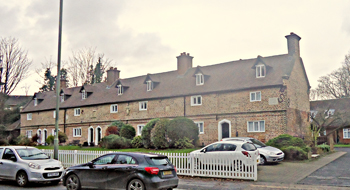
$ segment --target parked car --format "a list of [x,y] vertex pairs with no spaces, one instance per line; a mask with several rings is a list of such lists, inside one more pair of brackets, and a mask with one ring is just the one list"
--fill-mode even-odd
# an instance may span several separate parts
[[0,179],[16,180],[16,183],[20,186],[26,186],[30,182],[50,182],[56,184],[60,182],[64,172],[64,169],[60,161],[52,159],[48,156],[38,149],[33,147],[19,146],[0,146]]
[[284,158],[284,152],[279,149],[274,147],[268,146],[265,145],[265,144],[258,140],[250,137],[234,137],[232,138],[225,138],[221,140],[224,141],[237,141],[250,142],[254,144],[258,149],[260,154],[260,164],[263,165],[269,162],[279,162],[283,160]]
[[71,167],[66,170],[63,180],[63,185],[65,185],[68,190],[77,190],[82,188],[107,189],[117,189],[138,190],[169,189],[176,188],[178,185],[178,179],[175,166],[170,162],[167,156],[157,154],[143,153],[133,153],[120,152],[114,153],[106,154],[87,163]]
[[[198,163],[199,162],[201,161],[198,159],[201,154],[205,154],[214,155],[219,157],[225,154],[229,154],[234,153],[245,155],[243,156],[246,156],[241,158],[249,158],[253,156],[254,154],[257,159],[257,164],[258,162],[259,164],[260,160],[259,152],[253,143],[249,142],[237,141],[229,141],[223,142],[224,141],[219,141],[208,145],[201,149],[193,151],[190,154],[191,157],[195,157]],[[225,165],[225,163],[216,163],[215,165]],[[189,164],[192,160],[188,160]]]

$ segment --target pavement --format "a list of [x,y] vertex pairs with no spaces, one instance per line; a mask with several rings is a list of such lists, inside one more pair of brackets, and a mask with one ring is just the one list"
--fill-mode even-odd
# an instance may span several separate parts
[[346,154],[348,152],[338,151],[309,161],[304,161],[294,162],[284,161],[280,163],[261,166],[258,166],[258,181],[229,180],[227,179],[191,177],[184,177],[180,179],[179,185],[177,189],[197,190],[202,189],[214,190],[235,189],[282,189],[304,189],[309,190],[318,189],[322,190],[335,189],[335,190],[342,189],[350,189],[350,187],[340,187],[321,185],[310,185],[296,184],[317,170],[325,166]]

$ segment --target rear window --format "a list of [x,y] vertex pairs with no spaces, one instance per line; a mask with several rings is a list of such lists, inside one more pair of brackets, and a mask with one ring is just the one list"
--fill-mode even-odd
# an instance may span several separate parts
[[247,151],[255,151],[257,149],[253,144],[249,143],[244,143],[242,146],[243,149]]
[[151,162],[150,164],[157,166],[166,165],[170,164],[170,162],[168,158],[166,157],[149,157],[150,162]]

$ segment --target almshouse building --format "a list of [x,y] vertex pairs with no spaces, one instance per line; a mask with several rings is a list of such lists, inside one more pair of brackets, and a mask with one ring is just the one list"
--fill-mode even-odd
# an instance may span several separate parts
[[[201,145],[206,144],[220,140],[225,137],[246,136],[254,137],[262,141],[266,141],[281,134],[290,134],[294,136],[305,137],[309,124],[309,114],[310,110],[309,95],[310,87],[303,63],[300,57],[299,45],[300,37],[292,32],[287,36],[288,54],[279,55],[234,61],[206,66],[193,67],[192,61],[193,57],[184,52],[177,57],[177,70],[161,73],[122,79],[119,75],[120,71],[113,67],[107,71],[107,82],[71,88],[63,88],[60,95],[61,99],[59,117],[59,130],[66,133],[70,143],[74,140],[98,143],[104,135],[107,127],[112,121],[119,120],[132,125],[140,136],[142,127],[154,118],[167,118],[171,119],[182,116],[192,119],[198,126]],[[28,103],[21,113],[21,133],[30,137],[35,133],[40,134],[42,144],[47,136],[54,133],[56,92],[35,93],[32,101]]]

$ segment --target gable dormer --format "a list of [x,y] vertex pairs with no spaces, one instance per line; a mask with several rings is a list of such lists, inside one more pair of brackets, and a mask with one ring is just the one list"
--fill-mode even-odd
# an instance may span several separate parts
[[90,96],[93,92],[91,88],[90,87],[92,86],[82,86],[79,92],[81,93],[81,99],[83,100],[88,98],[88,96]]
[[61,103],[68,99],[71,95],[71,90],[69,89],[61,89],[60,94],[60,101]]
[[118,94],[117,92],[118,95],[122,95],[129,87],[125,85],[122,84],[121,80],[118,80],[116,83],[115,88],[119,89],[118,90]]
[[42,94],[36,93],[35,93],[33,97],[33,102],[34,106],[36,106],[41,103],[44,99],[40,96]]
[[200,65],[199,67],[198,65],[194,73],[193,77],[195,77],[196,86],[204,85],[204,83],[209,77],[209,75],[205,75],[201,69]]
[[147,75],[144,81],[144,84],[146,84],[146,89],[147,91],[151,91],[160,83],[158,82],[153,78],[152,78],[151,74],[147,74]]
[[271,67],[266,64],[261,56],[259,55],[256,60],[255,64],[253,65],[252,69],[255,69],[255,74],[256,78],[264,78],[266,76],[267,72]]

